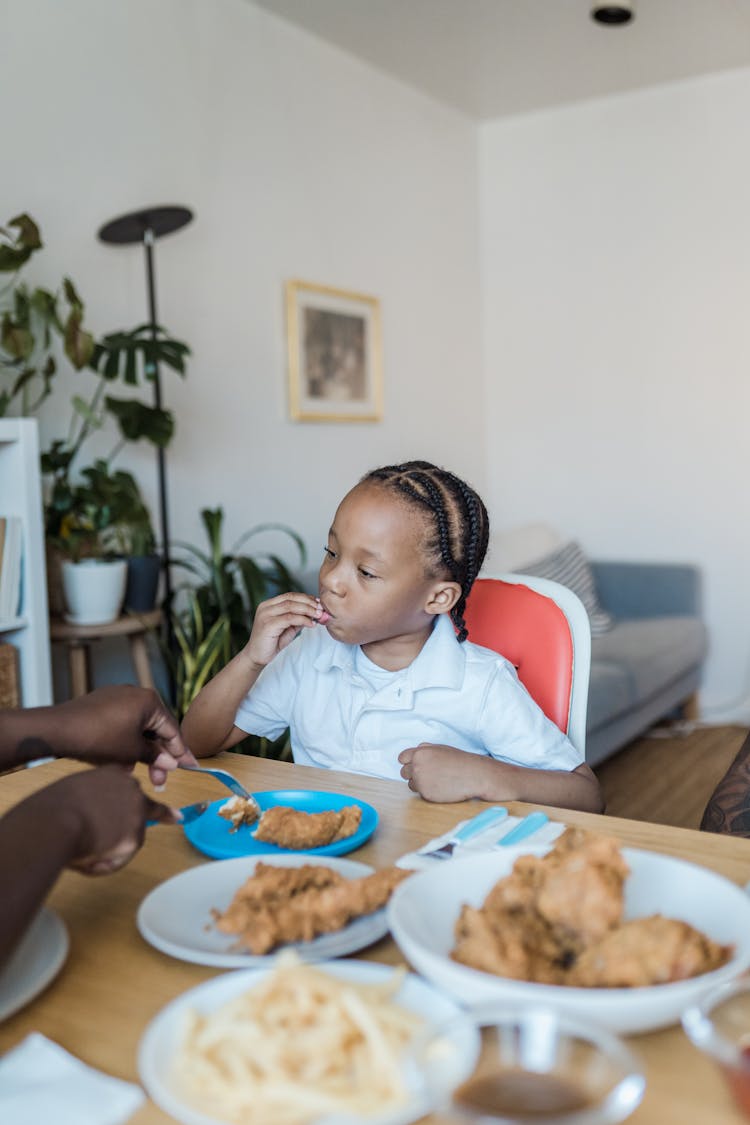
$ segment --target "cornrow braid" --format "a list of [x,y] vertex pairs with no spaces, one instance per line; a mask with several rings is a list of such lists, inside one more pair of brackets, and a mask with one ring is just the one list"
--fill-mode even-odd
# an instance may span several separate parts
[[482,499],[467,483],[448,471],[426,461],[411,461],[402,464],[386,466],[371,471],[362,478],[362,483],[377,481],[432,517],[433,533],[425,542],[424,551],[431,568],[446,569],[452,581],[459,583],[461,594],[451,612],[451,618],[456,628],[459,642],[463,642],[468,636],[464,618],[466,599],[483,563],[487,548],[489,533],[489,517]]

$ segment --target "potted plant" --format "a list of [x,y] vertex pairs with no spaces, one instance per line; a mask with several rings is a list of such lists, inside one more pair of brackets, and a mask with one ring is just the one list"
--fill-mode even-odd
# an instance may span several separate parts
[[75,566],[82,563],[91,566],[92,560],[124,563],[126,574],[124,597],[119,597],[118,612],[122,606],[135,612],[145,612],[155,607],[161,560],[155,551],[155,538],[148,509],[133,475],[122,469],[112,470],[106,460],[100,459],[81,471],[81,482],[72,485],[67,478],[56,480],[47,508],[47,534],[49,542],[61,554],[68,585],[77,580]]
[[104,624],[116,619],[121,609],[126,582],[127,564],[115,550],[116,492],[111,487],[111,478],[106,462],[102,460],[83,470],[81,482],[66,488],[59,487],[55,492],[48,513],[48,534],[51,542],[60,552],[62,583],[67,619],[81,625]]
[[125,559],[127,566],[127,577],[123,606],[125,610],[140,613],[151,611],[156,607],[158,586],[162,563],[161,557],[156,551],[156,539],[149,510],[143,499],[135,478],[128,471],[116,470],[109,478],[109,496],[114,518],[111,531],[111,541],[118,554]]
[[[128,552],[135,556],[153,556],[154,538],[149,516],[133,478],[110,472],[111,463],[126,443],[143,439],[157,447],[167,447],[175,427],[171,412],[133,398],[118,398],[107,392],[118,379],[131,388],[153,379],[158,363],[184,374],[188,345],[169,337],[161,327],[142,324],[131,331],[110,333],[97,340],[84,326],[84,304],[70,278],[65,278],[59,291],[26,286],[19,273],[43,245],[39,227],[28,214],[20,214],[0,230],[0,271],[11,275],[9,283],[0,289],[0,416],[12,410],[25,416],[33,415],[54,390],[60,343],[65,357],[82,379],[89,377],[88,390],[72,395],[70,423],[65,437],[52,440],[41,456],[42,473],[47,479],[46,534],[53,551],[48,552],[49,599],[52,613],[63,609],[57,590],[58,550],[72,562],[71,550],[84,552],[88,558],[98,550],[97,532],[109,531],[103,540],[110,550],[113,524],[108,519],[107,529],[89,525],[105,517],[86,512],[84,493],[75,491],[88,472],[95,475],[97,488],[104,483],[98,461],[82,472],[79,467],[82,448],[93,433],[113,425],[119,435],[116,447],[106,459],[109,500],[130,507],[130,517],[119,520],[122,533],[132,536]],[[152,586],[158,579],[159,560],[153,558],[140,566],[149,570]],[[120,488],[119,498],[112,495],[115,488]],[[66,516],[71,517],[64,529],[62,523]]]
[[120,529],[127,566],[127,578],[123,605],[125,610],[137,613],[149,612],[156,607],[162,563],[161,557],[156,551],[156,540],[148,510],[141,500],[143,512],[139,522],[131,522],[121,525]]
[[[184,542],[176,542],[177,552],[170,552],[175,567],[184,569],[191,577],[177,587],[172,612],[172,626],[177,644],[176,656],[166,652],[176,687],[176,708],[180,719],[202,687],[242,649],[247,641],[258,604],[275,594],[300,588],[300,580],[277,554],[266,551],[250,554],[243,550],[250,540],[269,532],[277,532],[294,544],[300,568],[306,564],[306,551],[303,541],[294,531],[281,524],[261,524],[250,529],[226,552],[222,544],[223,509],[219,508],[200,511],[208,542],[208,550],[202,550]],[[285,732],[277,741],[249,735],[236,749],[240,752],[273,757],[289,756],[288,738]]]

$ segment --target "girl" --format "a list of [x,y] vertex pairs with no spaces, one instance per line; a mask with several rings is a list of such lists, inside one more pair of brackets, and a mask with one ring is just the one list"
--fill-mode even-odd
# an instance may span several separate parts
[[498,654],[469,643],[462,611],[487,549],[489,522],[484,503],[464,481],[428,462],[416,461],[371,471],[343,498],[331,526],[319,576],[319,598],[302,593],[284,593],[259,605],[247,645],[197,696],[183,719],[184,740],[199,758],[230,748],[251,732],[274,739],[289,725],[295,762],[407,780],[411,789],[429,801],[448,802],[477,797],[492,802],[518,800],[598,811],[603,807],[597,780],[566,737],[540,710],[517,679],[514,668]]

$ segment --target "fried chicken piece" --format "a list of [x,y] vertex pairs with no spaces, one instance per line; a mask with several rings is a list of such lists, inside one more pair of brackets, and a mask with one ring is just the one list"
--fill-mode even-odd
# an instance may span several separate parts
[[452,954],[453,958],[471,966],[515,979],[554,982],[570,959],[570,951],[535,906],[545,875],[544,860],[534,856],[522,856],[517,860],[511,873],[493,886],[479,910],[464,906],[456,927],[456,946]]
[[559,838],[558,845],[542,860],[543,872],[536,896],[536,909],[554,931],[560,944],[573,953],[579,953],[602,938],[622,921],[623,907],[623,888],[629,869],[621,855],[618,842],[612,838],[586,833],[579,829],[569,829]]
[[359,826],[361,815],[361,806],[348,806],[339,811],[329,810],[318,813],[309,813],[286,806],[275,805],[263,812],[255,832],[255,839],[292,850],[305,850],[327,845],[336,840],[353,835]]
[[371,913],[385,905],[397,884],[413,872],[393,867],[375,872],[362,878],[349,880],[325,867],[306,866],[299,869],[282,869],[285,875],[300,872],[306,873],[298,880],[273,880],[262,871],[260,883],[253,885],[256,876],[252,877],[239,891],[225,913],[214,912],[215,924],[222,932],[236,934],[252,954],[261,955],[282,944],[299,941],[309,941],[320,934],[340,930],[355,917]]
[[586,987],[635,987],[653,985],[688,979],[717,968],[726,963],[733,951],[733,946],[717,943],[687,923],[658,915],[629,921],[612,931],[582,954],[566,975],[565,983],[573,986]]
[[622,915],[622,887],[628,871],[615,840],[570,828],[559,838],[554,848],[544,856],[520,856],[511,873],[493,886],[479,911],[464,906],[456,927],[456,945],[451,956],[465,964],[511,978],[548,983],[560,983],[576,955],[619,923]]
[[464,964],[510,978],[583,987],[635,987],[685,979],[717,968],[729,959],[733,947],[720,945],[686,923],[656,915],[623,923],[623,887],[629,870],[614,839],[571,828],[559,838],[554,848],[543,857],[523,856],[516,861],[512,873],[493,886],[479,911],[464,905],[456,926],[456,944],[451,956]]
[[558,947],[545,925],[539,926],[532,914],[495,911],[474,908],[464,905],[456,927],[456,945],[450,956],[455,960],[474,968],[512,979],[551,983],[559,983],[562,975],[565,952]]
[[343,839],[355,834],[361,824],[362,808],[358,805],[346,806],[340,810],[341,822],[332,842],[338,840]]
[[302,866],[289,868],[258,862],[253,873],[237,891],[224,917],[236,907],[243,906],[250,908],[286,901],[294,895],[309,889],[321,889],[335,883],[344,881],[344,876],[327,866],[307,864]]
[[234,833],[243,825],[253,824],[258,818],[260,814],[260,807],[253,797],[232,796],[217,811],[220,816],[231,821],[230,833]]

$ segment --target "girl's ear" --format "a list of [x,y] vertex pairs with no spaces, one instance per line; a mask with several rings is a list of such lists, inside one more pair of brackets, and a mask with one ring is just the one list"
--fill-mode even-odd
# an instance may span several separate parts
[[450,612],[461,596],[461,587],[457,582],[441,581],[433,587],[426,605],[426,612],[435,615],[451,613]]

